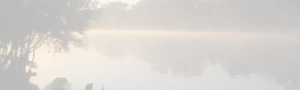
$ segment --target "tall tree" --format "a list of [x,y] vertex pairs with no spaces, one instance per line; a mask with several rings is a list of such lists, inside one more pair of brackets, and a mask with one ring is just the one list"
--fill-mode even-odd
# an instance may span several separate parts
[[[30,71],[26,71],[26,67],[32,68],[36,68],[37,66],[34,62],[34,58],[35,50],[46,42],[53,44],[55,52],[68,51],[69,49],[69,45],[72,44],[77,47],[82,45],[82,39],[77,37],[75,34],[80,35],[84,35],[85,31],[91,27],[92,20],[96,18],[97,3],[90,0],[0,0],[0,43],[0,89],[7,90],[25,90],[36,89],[37,87],[29,83],[30,77],[35,74]],[[29,60],[30,53],[33,53],[33,59]]]

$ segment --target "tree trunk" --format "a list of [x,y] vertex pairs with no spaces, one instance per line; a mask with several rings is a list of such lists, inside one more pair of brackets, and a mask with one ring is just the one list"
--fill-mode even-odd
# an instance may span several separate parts
[[3,69],[8,62],[10,58],[11,60],[12,54],[12,49],[8,54],[7,56],[7,46],[5,49],[6,51],[2,54],[2,58],[1,59],[3,58],[3,60],[0,64],[0,69]]

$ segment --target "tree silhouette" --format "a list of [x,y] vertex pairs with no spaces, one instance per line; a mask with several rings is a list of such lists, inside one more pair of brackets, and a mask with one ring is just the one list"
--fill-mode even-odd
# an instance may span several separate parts
[[[82,39],[77,37],[77,35],[84,35],[85,31],[91,27],[92,20],[96,19],[97,3],[90,0],[0,0],[0,13],[1,11],[0,20],[0,85],[0,89],[8,90],[33,89],[37,89],[37,87],[29,83],[30,76],[36,75],[30,71],[32,70],[26,71],[26,67],[29,66],[29,68],[36,68],[37,66],[34,62],[34,58],[35,50],[41,46],[46,42],[49,44],[53,44],[55,52],[69,51],[69,45],[72,44],[77,47],[82,45]],[[33,51],[33,59],[29,61],[29,56]]]

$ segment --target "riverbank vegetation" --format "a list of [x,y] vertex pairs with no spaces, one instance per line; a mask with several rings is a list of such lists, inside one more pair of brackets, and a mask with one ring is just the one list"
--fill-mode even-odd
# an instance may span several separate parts
[[[0,63],[1,77],[14,84],[18,90],[23,90],[25,89],[32,74],[30,69],[38,67],[34,61],[35,50],[44,44],[47,44],[49,47],[54,48],[53,54],[58,53],[65,52],[69,52],[69,45],[72,44],[76,47],[82,47],[84,43],[84,38],[78,38],[74,33],[85,36],[86,31],[90,29],[94,20],[99,20],[100,18],[102,9],[98,8],[99,3],[97,1],[87,0],[0,0],[0,9],[1,15],[0,28]],[[31,54],[34,58],[28,58]],[[25,68],[29,66],[29,70]],[[6,66],[9,68],[4,68]]]
[[119,1],[117,2],[110,2],[102,5],[102,8],[105,8],[104,16],[100,23],[95,24],[97,28],[102,29],[115,29],[144,30],[173,30],[214,31],[281,31],[296,31],[299,27],[300,17],[299,19],[300,11],[300,0],[141,0],[137,3],[132,5],[128,5],[127,3]]

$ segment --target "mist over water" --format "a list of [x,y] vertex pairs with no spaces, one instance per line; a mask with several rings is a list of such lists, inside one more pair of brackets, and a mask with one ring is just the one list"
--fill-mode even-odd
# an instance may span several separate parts
[[229,0],[142,0],[135,5],[130,5],[125,2],[117,1],[119,2],[112,2],[102,5],[101,14],[102,19],[97,22],[96,25],[97,28],[107,30],[105,29],[130,30],[171,30],[194,31],[223,31],[256,32],[298,32],[299,26],[299,6],[297,6],[300,2],[296,0]]
[[139,0],[116,1],[90,0],[0,0],[0,90],[122,90],[180,90],[184,89],[193,90],[300,90],[300,74],[299,70],[300,56],[299,8],[297,0]]
[[[214,89],[237,90],[243,89],[250,90],[284,90],[287,88],[297,88],[298,76],[296,72],[299,68],[297,64],[300,57],[295,54],[299,54],[299,34],[287,33],[239,33],[205,32],[177,32],[171,31],[167,32],[151,31],[90,31],[88,38],[87,47],[83,49],[76,49],[68,55],[59,54],[49,60],[35,61],[41,66],[37,72],[42,72],[50,75],[45,75],[41,74],[40,77],[32,78],[33,82],[42,82],[38,80],[48,77],[47,82],[43,82],[44,85],[56,77],[67,77],[74,84],[73,89],[81,89],[87,83],[94,82],[94,89],[100,89],[101,84],[106,85],[106,89],[116,90],[121,89],[151,89],[153,88],[161,90],[168,89],[203,89],[207,90]],[[42,67],[47,64],[42,61],[52,62],[57,65],[55,69],[50,66]],[[41,50],[40,53],[47,53],[46,50]]]

